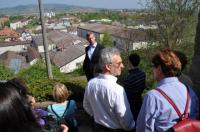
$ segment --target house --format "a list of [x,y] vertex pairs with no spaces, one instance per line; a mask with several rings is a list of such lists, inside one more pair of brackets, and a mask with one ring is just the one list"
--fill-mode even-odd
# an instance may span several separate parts
[[[60,72],[68,73],[73,71],[81,66],[84,60],[85,56],[85,47],[86,47],[88,43],[87,40],[84,39],[72,34],[56,30],[50,31],[52,32],[47,33],[47,38],[48,48],[50,52],[50,58],[52,63],[57,66],[60,70]],[[39,39],[39,35],[36,39],[33,39],[34,43],[34,47],[38,47],[37,48],[40,53],[42,53],[45,51],[41,49],[44,49],[42,42],[42,38],[41,35]]]
[[73,71],[81,66],[82,66],[83,60],[84,62],[85,55],[85,51],[83,46],[76,44],[78,45],[72,45],[65,49],[64,50],[52,51],[50,53],[51,62],[55,65],[60,69],[60,72],[69,73]]
[[28,47],[27,52],[25,52],[24,56],[26,56],[26,59],[29,64],[32,65],[36,63],[40,57],[40,55],[38,51],[36,51],[38,50],[32,47]]
[[27,25],[28,25],[28,24],[30,20],[28,19],[22,19],[21,22],[21,26],[23,27]]
[[4,54],[2,53],[9,51],[22,52],[26,52],[28,47],[30,47],[31,43],[30,41],[23,41],[25,42],[17,41],[13,41],[11,42],[0,42],[0,54]]
[[143,29],[131,29],[118,26],[109,25],[97,23],[93,23],[91,24],[82,25],[77,28],[78,36],[85,38],[87,33],[90,32],[94,33],[95,37],[96,37],[97,41],[101,41],[103,37],[105,32],[108,32],[112,37],[113,42],[113,46],[114,46],[121,50],[127,50],[128,47],[128,50],[132,50],[146,46],[148,37],[147,35],[147,31]]
[[44,15],[45,16],[49,18],[55,17],[55,12],[45,12]]
[[26,57],[19,54],[19,53],[12,51],[8,51],[4,52],[4,53],[0,55],[0,62],[2,63],[7,67],[14,71],[15,74],[19,72],[20,70],[28,67],[28,63],[26,61]]
[[[42,35],[41,34],[33,37],[32,45],[31,46],[35,48],[36,48],[39,53],[44,53],[44,48]],[[52,43],[48,43],[50,42],[47,40],[48,48],[49,51],[55,49],[56,45]]]
[[69,27],[70,27],[70,19],[68,18],[62,18],[62,22],[64,26]]
[[16,30],[18,28],[22,28],[27,25],[28,25],[28,24],[30,20],[26,19],[21,19],[23,20],[16,20],[10,23],[10,28],[14,30]]
[[5,29],[0,30],[0,40],[3,41],[15,41],[19,39],[20,35],[19,33],[7,27],[3,28]]
[[16,20],[10,23],[10,28],[14,30],[16,30],[18,28],[22,28],[21,21],[20,20]]
[[22,53],[14,51],[7,51],[0,55],[0,62],[4,64],[4,65],[12,70],[16,73],[17,73],[22,69],[29,67],[31,65],[35,64],[40,57],[40,56],[36,49],[35,49],[31,47],[29,47],[27,51],[28,52],[22,52]]

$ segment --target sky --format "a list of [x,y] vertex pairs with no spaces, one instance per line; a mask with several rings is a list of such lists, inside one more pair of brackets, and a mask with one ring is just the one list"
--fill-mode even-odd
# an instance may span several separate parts
[[[42,3],[57,3],[69,5],[74,5],[88,7],[104,8],[115,9],[123,9],[121,8],[130,9],[140,9],[144,7],[145,0],[42,0]],[[36,4],[38,4],[38,0],[0,0],[0,8],[9,7],[13,7],[19,5]]]

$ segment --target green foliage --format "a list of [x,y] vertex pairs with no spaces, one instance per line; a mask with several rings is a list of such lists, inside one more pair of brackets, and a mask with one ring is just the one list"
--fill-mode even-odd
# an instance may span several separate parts
[[156,35],[158,39],[157,39],[160,43],[166,47],[173,48],[173,47],[178,45],[183,41],[185,32],[187,33],[188,26],[190,26],[190,25],[195,13],[199,6],[200,2],[195,0],[186,0],[176,1],[158,0],[146,0],[150,3],[148,3],[152,12],[147,18],[150,18],[146,21],[154,21],[158,27],[158,32]]
[[3,23],[3,27],[8,26],[6,27],[10,27],[10,20],[7,21]]
[[[139,66],[139,68],[141,68],[146,74],[146,86],[147,86],[145,90],[144,89],[144,93],[145,93],[149,90],[153,88],[154,88],[155,84],[155,82],[153,78],[153,74],[151,66],[150,68],[151,63],[151,59],[155,52],[156,54],[159,49],[159,47],[152,45],[147,48],[142,49],[138,49],[131,52],[132,53],[138,53],[136,54],[140,55],[141,59]],[[128,72],[128,70],[132,68],[132,67],[128,60],[128,57],[130,53],[126,52],[123,52],[122,54],[122,58],[124,66],[124,69],[121,75],[118,80],[120,84],[123,84],[123,79],[124,81],[125,76],[127,76]]]
[[84,76],[85,74],[83,70],[82,66],[72,72],[67,74],[69,76],[77,77],[80,76]]
[[80,18],[83,22],[95,19],[97,20],[102,19],[109,19],[113,21],[117,21],[128,20],[128,19],[133,20],[138,20],[139,22],[140,18],[142,18],[139,14],[135,13],[126,13],[128,14],[121,12],[113,11],[109,11],[105,10],[105,11],[98,12],[84,13],[78,14]]
[[23,16],[10,16],[9,18],[11,22],[16,20],[20,20],[24,18]]
[[102,34],[104,34],[102,40],[101,39],[101,44],[105,47],[112,47],[113,45],[112,37],[110,33],[106,32],[104,33]]
[[[143,93],[144,94],[151,89],[154,88],[156,83],[153,77],[153,72],[151,66],[150,68],[151,62],[151,60],[153,56],[157,53],[158,53],[159,49],[163,48],[167,48],[168,47],[161,46],[157,44],[153,44],[153,46],[150,42],[147,47],[148,48],[138,49],[131,52],[136,53],[141,56],[141,61],[139,65],[139,69],[140,67],[146,74],[146,86],[147,86]],[[173,50],[177,50],[182,52],[186,55],[188,59],[188,63],[185,68],[184,73],[188,74],[191,63],[193,52],[194,46],[194,42],[189,42],[189,40],[188,39],[187,43],[184,43],[180,45],[173,47]],[[129,64],[128,59],[129,52],[123,52],[122,55],[122,59],[125,67],[121,75],[118,80],[120,84],[123,84],[123,81],[125,77],[126,75],[127,77],[128,71],[131,67],[131,64]],[[188,50],[185,50],[186,49]]]
[[0,80],[8,80],[12,78],[13,78],[14,74],[14,71],[13,71],[8,68],[3,64],[0,63]]
[[45,63],[41,60],[35,64],[27,69],[22,70],[17,76],[24,79],[27,83],[29,88],[29,93],[35,97],[37,101],[40,101],[53,100],[52,96],[52,89],[55,84],[59,82],[62,83],[66,84],[66,85],[70,90],[72,94],[72,98],[73,96],[75,99],[75,95],[77,95],[81,97],[83,93],[83,91],[86,85],[86,79],[84,78],[75,78],[72,76],[68,76],[65,74],[60,72],[59,69],[54,66],[52,66],[53,79],[51,80],[49,80],[47,74],[46,67]]
[[84,79],[80,77],[78,77],[72,78],[71,76],[71,79],[66,80],[63,82],[71,92],[72,93],[70,97],[70,98],[75,100],[78,101],[82,102],[83,101],[84,93],[87,82],[85,78]]
[[39,25],[39,22],[37,20],[33,20],[29,22],[28,25],[25,26],[26,29],[32,29]]

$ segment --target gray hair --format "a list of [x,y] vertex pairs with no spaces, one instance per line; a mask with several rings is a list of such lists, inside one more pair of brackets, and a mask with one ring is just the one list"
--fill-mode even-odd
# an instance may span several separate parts
[[106,64],[111,64],[112,62],[112,56],[115,55],[120,55],[120,51],[116,48],[106,48],[102,49],[102,50],[100,54],[98,65],[99,70],[102,72]]

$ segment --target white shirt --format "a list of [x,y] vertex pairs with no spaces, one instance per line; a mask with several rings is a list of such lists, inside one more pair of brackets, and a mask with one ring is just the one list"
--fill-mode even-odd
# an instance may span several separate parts
[[128,130],[133,129],[135,125],[128,101],[123,87],[116,83],[117,79],[117,78],[111,75],[107,75],[99,74],[100,75],[96,77],[89,81],[89,82],[86,88],[84,97],[83,106],[87,113],[94,117],[95,122],[109,128],[114,129],[123,129]]
[[95,44],[90,44],[88,52],[88,56],[90,60],[91,60],[93,53],[97,45],[97,43],[93,43]]
[[[155,90],[151,90],[145,95],[143,103],[137,120],[136,131],[139,132],[152,132],[156,131],[160,132],[164,132],[176,124],[179,118],[178,115],[174,109],[171,105],[159,92]],[[170,77],[163,79],[157,84],[156,88],[158,88],[164,91],[173,101],[176,105],[182,114],[184,110],[186,102],[187,95],[187,91],[185,85],[178,81],[179,80],[175,77]],[[199,102],[197,97],[192,89],[190,87],[189,92],[190,90],[190,99],[191,99],[189,107],[189,118],[196,119],[198,118],[199,114]]]

